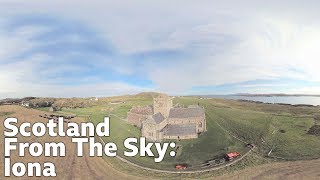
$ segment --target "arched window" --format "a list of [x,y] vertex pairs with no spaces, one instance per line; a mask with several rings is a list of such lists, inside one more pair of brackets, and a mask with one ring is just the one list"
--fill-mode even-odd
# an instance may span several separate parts
[[200,122],[198,126],[200,128],[202,128],[202,122]]

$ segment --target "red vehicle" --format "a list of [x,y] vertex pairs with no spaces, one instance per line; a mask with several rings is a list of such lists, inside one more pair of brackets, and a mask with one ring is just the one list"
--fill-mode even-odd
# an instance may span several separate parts
[[237,157],[241,155],[240,153],[236,152],[231,152],[226,155],[226,159],[230,161]]
[[184,164],[177,164],[175,167],[176,169],[181,170],[185,169],[189,166],[188,165]]

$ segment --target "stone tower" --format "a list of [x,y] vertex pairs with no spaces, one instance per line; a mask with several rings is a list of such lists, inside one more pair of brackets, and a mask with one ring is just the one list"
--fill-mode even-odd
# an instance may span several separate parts
[[170,110],[173,106],[172,98],[165,94],[160,94],[160,95],[154,98],[153,101],[153,106],[154,114],[158,113],[159,111],[166,119],[169,115],[169,112]]

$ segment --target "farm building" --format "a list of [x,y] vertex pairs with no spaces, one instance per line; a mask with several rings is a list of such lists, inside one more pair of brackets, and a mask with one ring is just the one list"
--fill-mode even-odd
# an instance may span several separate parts
[[153,106],[143,106],[133,107],[128,113],[128,122],[136,126],[141,128],[142,136],[146,137],[148,140],[159,141],[163,139],[186,139],[197,138],[199,133],[206,131],[206,127],[205,110],[201,107],[197,105],[193,105],[186,108],[173,108],[172,98],[164,94],[162,94],[153,99]]
[[30,103],[28,102],[23,101],[21,104],[21,106],[26,107],[30,107]]
[[100,100],[96,97],[92,97],[91,99],[90,97],[90,101],[96,101]]

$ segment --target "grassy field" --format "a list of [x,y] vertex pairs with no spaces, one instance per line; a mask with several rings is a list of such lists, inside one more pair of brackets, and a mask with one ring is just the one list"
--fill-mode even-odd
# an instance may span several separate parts
[[[237,151],[241,153],[245,153],[248,150],[243,143],[237,140],[222,130],[217,124],[211,111],[206,111],[207,123],[207,129],[208,131],[200,135],[198,139],[176,141],[177,145],[180,147],[175,157],[172,157],[166,154],[165,159],[160,163],[155,163],[154,158],[146,157],[124,157],[132,162],[141,165],[158,169],[167,169],[172,170],[177,163],[187,163],[196,166],[201,164],[208,160],[219,157],[223,157],[228,152],[233,151]],[[92,114],[92,121],[96,123],[100,122],[108,113],[124,118],[132,106],[141,105],[148,105],[152,103],[152,98],[133,98],[131,99],[126,99],[126,104],[113,105],[107,104],[103,106],[97,106],[88,108],[68,109],[64,110],[64,112],[79,114]],[[114,142],[117,144],[120,154],[118,154],[124,158],[123,153],[125,149],[123,145],[124,140],[129,137],[140,137],[141,135],[140,129],[129,124],[125,121],[111,115],[110,134],[112,135],[104,140],[107,142]],[[179,99],[176,103],[187,105],[190,104],[195,104],[194,99]],[[154,148],[152,152],[156,152]],[[103,111],[108,110],[110,111]]]
[[[315,123],[313,116],[307,116],[311,114],[303,115],[301,109],[298,116],[297,113],[287,115],[248,110],[235,108],[231,106],[231,108],[219,107],[213,106],[215,118],[222,126],[234,134],[246,141],[253,143],[259,147],[259,150],[264,156],[272,149],[271,155],[290,160],[309,159],[320,158],[320,137],[307,134],[308,129]],[[307,114],[311,111],[307,110]],[[286,108],[292,108],[291,106]]]
[[[258,151],[261,156],[266,156],[272,148],[272,152],[270,155],[286,159],[298,160],[299,159],[310,159],[319,158],[320,154],[319,137],[306,134],[306,132],[312,125],[314,121],[311,115],[315,110],[310,110],[306,108],[305,112],[298,107],[299,113],[290,114],[294,109],[283,109],[282,113],[278,115],[278,110],[273,112],[271,108],[267,108],[264,112],[261,107],[250,109],[249,108],[252,103],[246,104],[243,101],[244,106],[239,106],[238,102],[233,104],[228,101],[223,101],[215,99],[201,99],[194,97],[181,97],[174,99],[174,104],[178,103],[182,105],[198,104],[206,108],[207,127],[208,131],[200,135],[197,139],[177,141],[176,143],[181,147],[174,158],[167,154],[164,160],[160,163],[154,163],[154,158],[142,157],[125,157],[132,162],[141,165],[158,169],[172,169],[176,163],[187,163],[196,166],[210,159],[220,157],[231,151],[238,151],[243,153],[248,150],[243,143],[231,136],[218,125],[219,124],[230,133],[246,142],[254,143],[258,147]],[[121,152],[125,150],[122,144],[125,139],[129,137],[140,137],[141,134],[139,129],[112,115],[115,115],[121,118],[126,118],[126,114],[132,106],[141,105],[148,105],[152,103],[151,97],[130,97],[122,100],[126,103],[116,105],[108,104],[96,106],[88,108],[68,109],[64,109],[63,112],[79,114],[91,114],[93,122],[97,123],[103,120],[103,117],[111,113],[111,136],[105,139],[105,141],[115,142],[118,146],[120,156],[124,157]]]
[[[47,134],[42,137],[37,137],[33,136],[29,137],[23,137],[20,135],[17,136],[19,142],[38,142],[43,144],[46,142],[63,142],[66,146],[66,157],[44,157],[43,155],[39,157],[33,157],[26,151],[26,155],[23,157],[19,157],[17,151],[13,151],[10,157],[11,161],[11,166],[13,163],[20,162],[24,163],[31,162],[38,162],[42,164],[45,162],[51,162],[55,164],[56,168],[57,178],[60,179],[141,179],[141,178],[125,173],[119,171],[112,166],[106,159],[99,157],[90,157],[86,152],[83,157],[77,157],[76,152],[77,150],[75,145],[71,141],[71,137],[51,137]],[[45,112],[33,109],[29,109],[19,106],[11,105],[9,106],[0,106],[0,117],[1,123],[2,125],[4,120],[7,117],[15,117],[19,120],[18,123],[19,125],[24,122],[29,122],[32,124],[36,122],[41,122],[46,123],[48,120],[39,117],[39,115],[43,115]],[[4,159],[5,158],[0,158],[0,179],[16,179],[18,178],[13,176],[4,178]],[[5,126],[1,125],[0,130],[2,132],[0,136],[0,146],[3,147],[4,145],[4,139],[3,135],[4,127]],[[39,177],[30,177],[24,176],[17,179],[39,179]],[[75,118],[75,121],[79,122],[83,122],[85,120],[82,118]],[[4,148],[0,148],[0,155],[4,157]],[[84,149],[88,149],[88,145],[85,145]]]
[[[243,143],[229,135],[229,133],[247,142],[254,143],[257,147],[255,151],[238,163],[229,167],[216,171],[194,174],[177,174],[157,173],[144,170],[137,168],[122,162],[115,158],[95,158],[91,159],[71,157],[53,160],[58,164],[58,171],[62,179],[70,177],[76,178],[81,176],[85,179],[91,175],[97,177],[112,177],[116,179],[130,178],[130,179],[150,177],[159,178],[210,178],[219,176],[231,178],[237,177],[238,172],[244,176],[251,177],[255,174],[259,177],[264,177],[266,174],[262,172],[264,168],[257,168],[262,164],[267,164],[265,168],[274,171],[273,163],[277,167],[289,167],[293,164],[276,165],[275,161],[283,161],[280,159],[275,159],[266,157],[269,151],[272,149],[271,155],[290,160],[301,160],[320,158],[320,137],[318,136],[307,134],[308,129],[319,121],[313,116],[320,113],[320,108],[281,106],[275,108],[271,105],[259,104],[217,99],[201,99],[194,97],[180,97],[174,99],[174,104],[178,103],[182,105],[198,104],[205,107],[206,111],[207,125],[208,131],[200,135],[198,139],[180,141],[175,142],[181,146],[176,157],[172,158],[167,155],[162,163],[154,163],[154,158],[138,157],[127,158],[128,160],[141,165],[158,169],[173,169],[174,164],[179,163],[187,163],[195,165],[216,157],[221,156],[230,151],[238,151],[243,153],[247,150]],[[125,120],[127,111],[133,106],[140,105],[148,105],[152,103],[152,97],[145,97],[127,96],[119,99],[124,100],[125,104],[118,104],[102,103],[96,106],[86,108],[64,109],[59,113],[70,113],[80,115],[91,115],[91,120],[95,123],[102,121],[105,116],[111,114],[111,136],[105,139],[105,141],[111,141],[116,143],[119,149],[118,155],[122,156],[122,152],[125,150],[122,144],[124,139],[128,137],[139,137],[141,134],[139,129],[129,124]],[[46,111],[33,110],[14,106],[2,106],[0,109],[0,115],[2,119],[7,116],[15,116],[22,120],[31,119]],[[308,171],[312,177],[318,174],[317,168],[314,164],[318,163],[318,160],[311,161]],[[287,168],[286,174],[305,175],[300,171],[297,172],[291,171]],[[57,141],[65,141],[68,139],[58,137]],[[38,140],[43,143],[47,138],[42,138]],[[68,164],[71,168],[64,168],[64,164]],[[70,145],[71,151],[71,155],[75,148]],[[305,161],[297,161],[298,166]],[[22,139],[22,141],[30,141],[30,139]],[[35,120],[43,121],[43,119],[36,118]],[[76,166],[69,164],[75,162]],[[14,157],[14,161],[19,160]],[[279,176],[284,175],[280,172]],[[126,174],[135,175],[130,176]],[[234,176],[231,175],[235,172]]]
[[284,162],[272,163],[259,166],[255,167],[250,167],[246,169],[229,173],[215,178],[215,179],[220,180],[229,179],[227,180],[248,179],[280,179],[284,180],[286,179],[290,180],[295,179],[304,179],[313,180],[319,179],[320,175],[319,168],[320,160],[298,161],[294,161]]

